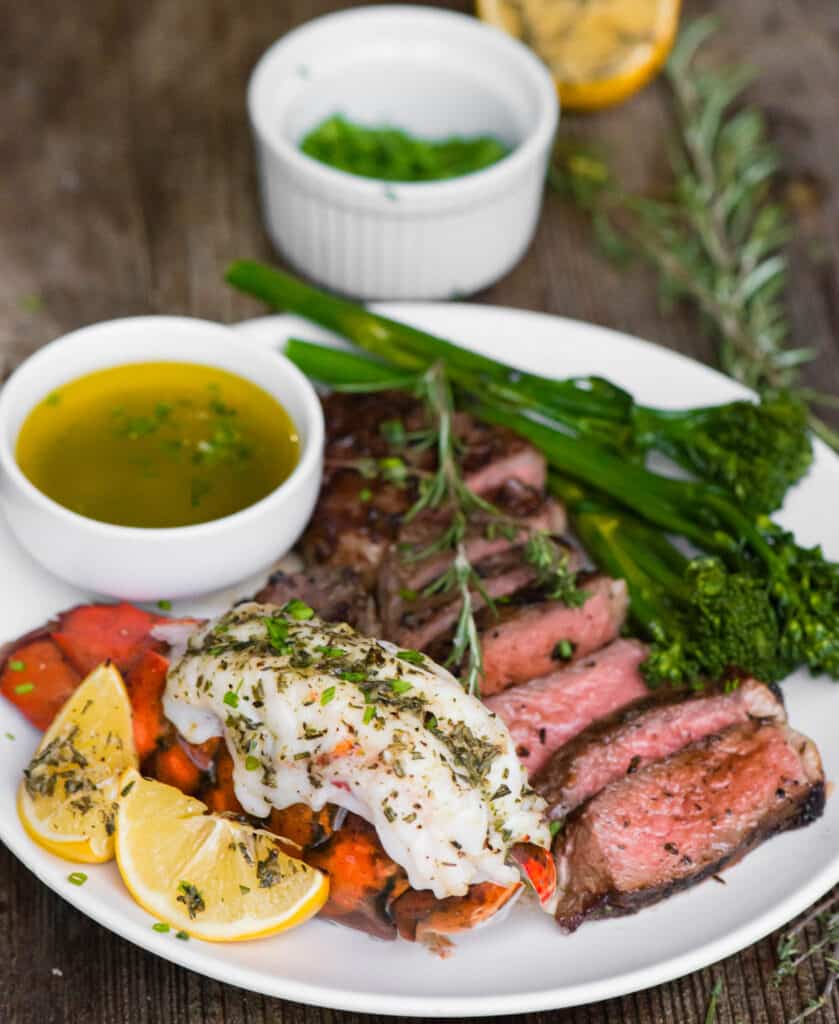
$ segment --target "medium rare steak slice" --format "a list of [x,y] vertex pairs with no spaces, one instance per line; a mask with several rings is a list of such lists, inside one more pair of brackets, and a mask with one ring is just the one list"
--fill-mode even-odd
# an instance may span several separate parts
[[582,586],[589,596],[581,607],[570,607],[555,601],[544,601],[518,607],[501,608],[498,620],[482,633],[484,673],[480,689],[485,698],[507,687],[546,675],[571,660],[578,660],[608,644],[617,637],[625,619],[628,606],[628,595],[625,581],[596,576]]
[[646,656],[646,647],[637,640],[618,639],[598,652],[568,667],[506,690],[488,699],[486,705],[506,723],[516,744],[518,755],[533,777],[545,764],[552,753],[596,720],[647,695],[649,691],[640,673],[639,666]]
[[359,575],[348,567],[314,566],[308,570],[290,574],[280,571],[274,572],[253,599],[258,602],[282,605],[296,597],[314,609],[318,616],[327,621],[336,622],[345,622],[366,636],[377,636],[381,632],[373,599],[365,589]]
[[[461,609],[461,601],[453,598],[451,590],[428,597],[418,597],[404,601],[404,609],[396,621],[389,620],[385,627],[386,637],[405,647],[423,651],[438,660],[445,658]],[[513,548],[477,563],[474,567],[481,578],[482,594],[477,589],[472,591],[473,608],[476,612],[487,606],[484,594],[493,600],[509,597],[535,584],[537,571],[526,563],[519,548]]]
[[533,787],[548,801],[550,818],[560,819],[611,783],[656,761],[662,760],[691,744],[734,725],[754,720],[785,721],[785,712],[779,696],[762,683],[749,678],[732,692],[703,694],[685,697],[682,693],[666,692],[648,696],[607,718],[598,720],[554,753],[533,781]]
[[724,869],[774,833],[809,823],[822,814],[825,796],[823,769],[814,743],[782,723],[751,722],[729,728],[608,786],[569,817],[555,847],[560,889],[555,918],[565,930],[574,931],[585,919],[632,913]]

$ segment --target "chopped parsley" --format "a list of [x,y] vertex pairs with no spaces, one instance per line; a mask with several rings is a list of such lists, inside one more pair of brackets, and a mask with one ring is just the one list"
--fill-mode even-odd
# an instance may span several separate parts
[[334,699],[336,692],[336,686],[332,686],[323,691],[320,700],[320,704],[325,707],[328,704]]
[[561,820],[555,820],[550,822],[549,828],[551,837],[555,837],[561,830],[563,826],[564,822]]
[[376,715],[376,706],[371,704],[366,707],[363,717],[364,724],[369,724]]
[[395,693],[400,694],[405,693],[413,688],[412,684],[406,680],[397,678],[391,681],[391,687]]
[[278,862],[278,851],[275,849],[270,849],[265,858],[257,861],[256,870],[260,888],[270,888],[282,880],[282,874]]
[[190,936],[185,930],[180,930],[175,934],[175,938],[179,940],[185,941],[189,940]]
[[363,503],[369,503],[372,499],[372,491],[368,488],[364,487],[359,493],[359,500]]
[[120,795],[123,798],[127,796],[135,785],[136,780],[132,780],[121,790]]
[[19,684],[14,687],[14,692],[19,695],[23,695],[31,692],[36,688],[32,682],[25,682],[20,684]]
[[170,611],[172,608],[172,602],[167,599],[162,599],[157,601],[157,606],[160,610],[165,611]]
[[86,882],[88,878],[87,874],[81,871],[74,871],[67,876],[70,883],[76,886],[81,886]]
[[162,933],[167,933],[170,931],[170,927],[167,923],[161,922],[157,922],[152,925],[152,929],[157,932]]
[[24,671],[26,667],[25,663],[22,660],[14,659],[9,662],[9,667],[12,671],[19,672]]
[[247,771],[254,771],[258,769],[261,764],[260,759],[253,755],[247,755],[245,762],[245,767]]
[[194,919],[198,913],[203,912],[206,908],[205,902],[201,893],[193,884],[187,881],[181,881],[178,886],[178,892],[177,901],[183,903],[186,907],[190,918]]

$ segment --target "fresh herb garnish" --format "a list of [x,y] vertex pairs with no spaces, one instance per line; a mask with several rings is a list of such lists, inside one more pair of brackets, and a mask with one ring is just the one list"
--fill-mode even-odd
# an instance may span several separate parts
[[363,724],[369,724],[377,714],[375,705],[369,704],[365,709],[363,717]]
[[88,875],[81,871],[74,871],[67,876],[70,883],[76,886],[81,886],[88,880]]
[[239,704],[239,697],[237,693],[229,689],[223,696],[223,703],[233,708],[237,708]]
[[161,599],[157,601],[157,606],[160,610],[165,611],[170,611],[172,608],[172,602],[167,599]]
[[170,927],[167,923],[161,922],[157,922],[152,925],[152,930],[153,930],[159,933],[167,933],[170,931]]
[[246,771],[256,771],[261,765],[261,761],[255,755],[246,755],[245,765]]
[[425,661],[425,656],[419,651],[410,649],[397,652],[397,657],[400,659],[415,665],[423,665]]
[[552,657],[554,660],[565,661],[571,660],[575,652],[576,644],[568,639],[564,639],[557,642],[552,651]]
[[132,780],[121,790],[120,795],[123,798],[127,796],[135,785],[135,780]]
[[10,670],[17,672],[25,671],[26,666],[24,662],[18,659],[13,659],[8,662]]
[[321,695],[320,702],[322,706],[328,705],[334,698],[336,694],[336,686],[331,686],[326,688]]
[[293,649],[292,645],[288,641],[288,636],[289,624],[286,620],[275,617],[268,617],[263,620],[265,625],[269,643],[276,652],[282,655],[287,655],[291,653]]
[[175,938],[182,941],[188,941],[190,937],[188,933],[184,930],[180,930],[175,933]]
[[291,600],[283,607],[282,612],[297,621],[307,621],[314,617],[314,610],[309,606],[299,599],[296,598]]
[[17,685],[14,688],[14,692],[19,695],[24,695],[31,692],[35,689],[35,685],[31,682],[25,682]]
[[193,884],[187,881],[181,881],[178,886],[178,892],[177,901],[183,903],[186,907],[190,918],[193,919],[200,913],[204,911],[206,907],[202,894]]
[[403,679],[393,679],[390,684],[393,691],[398,694],[406,693],[413,688],[413,684]]

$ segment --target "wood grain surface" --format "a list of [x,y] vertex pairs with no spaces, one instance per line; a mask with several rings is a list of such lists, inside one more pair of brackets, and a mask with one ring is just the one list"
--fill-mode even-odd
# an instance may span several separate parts
[[[244,111],[246,77],[260,53],[286,30],[318,14],[350,5],[332,0],[154,0],[141,4],[102,0],[57,6],[52,0],[1,1],[0,22],[0,370],[4,375],[25,355],[59,334],[90,321],[129,314],[176,312],[235,322],[260,310],[221,284],[222,269],[235,256],[271,257],[256,204],[253,160]],[[834,0],[719,0],[686,5],[690,15],[717,7],[728,25],[714,45],[720,58],[753,63],[764,71],[751,96],[766,110],[782,153],[797,224],[789,299],[798,342],[818,348],[819,357],[807,370],[808,382],[839,395],[839,4]],[[366,1018],[285,1003],[220,985],[146,954],[102,929],[42,886],[4,849],[0,849],[0,1020],[5,1024],[210,1024],[337,1024]],[[712,362],[713,347],[689,315],[659,312],[654,280],[644,267],[615,271],[594,254],[584,221],[555,196],[548,196],[535,241],[520,266],[476,301],[530,308],[608,324]],[[659,988],[601,1004],[509,1020],[586,1024],[619,1022],[701,1024],[715,979],[723,980],[717,1024],[788,1021],[817,993],[826,969],[818,958],[777,992],[771,985],[777,937],[771,937],[725,962]],[[661,87],[655,84],[628,105],[592,118],[563,117],[561,131],[605,142],[623,180],[632,187],[651,189],[666,176],[667,109]],[[839,1022],[839,999],[832,1005],[809,1020]],[[467,10],[466,1],[444,5]]]

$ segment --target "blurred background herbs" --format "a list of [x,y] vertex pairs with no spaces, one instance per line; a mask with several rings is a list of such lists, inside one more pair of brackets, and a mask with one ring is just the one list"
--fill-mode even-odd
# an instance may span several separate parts
[[708,69],[697,54],[720,27],[719,18],[708,16],[685,24],[663,73],[677,128],[668,148],[673,183],[662,195],[650,196],[625,192],[612,172],[608,159],[598,148],[561,137],[549,175],[552,186],[589,216],[595,238],[604,255],[622,266],[639,257],[656,268],[661,303],[665,311],[684,301],[693,306],[716,340],[719,365],[728,374],[761,394],[789,388],[810,405],[810,424],[815,434],[839,451],[839,433],[813,412],[814,405],[838,405],[837,398],[800,386],[800,368],[817,356],[814,348],[794,342],[785,300],[788,274],[785,247],[791,236],[791,219],[777,191],[781,161],[761,110],[742,103],[744,90],[755,79],[755,70],[746,66]]

